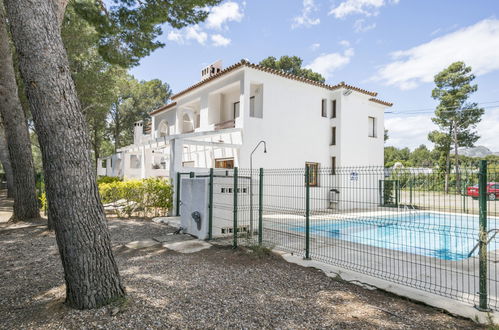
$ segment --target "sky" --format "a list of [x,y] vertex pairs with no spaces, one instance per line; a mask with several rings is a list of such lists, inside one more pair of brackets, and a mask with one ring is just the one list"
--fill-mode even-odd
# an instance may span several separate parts
[[225,67],[244,59],[256,63],[269,56],[295,55],[302,58],[305,66],[322,74],[328,83],[335,84],[342,81],[378,93],[378,98],[395,103],[385,113],[385,127],[389,132],[388,145],[413,149],[422,144],[432,147],[426,136],[435,128],[431,120],[437,102],[430,97],[434,86],[433,76],[455,61],[463,61],[473,68],[479,90],[470,98],[485,109],[485,113],[477,128],[481,137],[477,144],[499,152],[499,0],[240,0],[227,0],[210,9],[210,14],[205,22],[179,30],[165,25],[160,40],[167,45],[142,60],[130,73],[141,80],[160,79],[168,83],[175,93],[199,81],[201,68],[220,59]]

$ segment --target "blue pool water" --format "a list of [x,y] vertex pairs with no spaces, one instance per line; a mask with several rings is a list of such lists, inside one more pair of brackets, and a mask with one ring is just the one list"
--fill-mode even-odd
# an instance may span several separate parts
[[[461,260],[466,258],[477,242],[478,236],[479,221],[477,216],[454,214],[418,213],[384,217],[370,217],[355,219],[329,221],[310,226],[310,235],[318,235],[340,239],[345,241],[364,244],[376,247],[412,253],[447,260]],[[494,218],[488,218],[488,229],[498,228],[499,221]],[[488,250],[496,250],[499,246],[495,243],[499,240],[499,236],[489,243]],[[305,226],[300,226],[290,228],[295,231],[305,232]],[[476,250],[473,255],[477,255],[479,250]]]

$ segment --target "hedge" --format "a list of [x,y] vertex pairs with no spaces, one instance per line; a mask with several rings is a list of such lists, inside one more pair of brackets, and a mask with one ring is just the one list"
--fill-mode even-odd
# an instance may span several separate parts
[[[135,179],[123,181],[119,179],[109,179],[109,177],[100,177],[98,183],[99,193],[106,210],[113,212],[119,217],[141,216],[146,217],[165,215],[173,204],[173,188],[167,179],[157,178],[151,178],[140,180]],[[45,192],[43,192],[40,197],[42,208],[46,209],[47,203]]]

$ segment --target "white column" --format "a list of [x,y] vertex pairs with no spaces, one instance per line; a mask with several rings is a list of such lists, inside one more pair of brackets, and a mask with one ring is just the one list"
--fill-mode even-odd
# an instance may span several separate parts
[[172,182],[174,189],[174,202],[173,207],[170,213],[170,215],[176,214],[176,201],[179,196],[176,196],[176,188],[178,183],[177,180],[177,172],[180,171],[182,165],[182,161],[183,145],[182,140],[178,139],[171,139],[170,143],[169,172],[170,182]]
[[146,177],[146,158],[145,147],[144,144],[141,148],[141,179],[145,179]]
[[200,107],[200,127],[202,130],[206,130],[208,128],[209,124],[209,106],[208,95],[203,95],[201,96]]

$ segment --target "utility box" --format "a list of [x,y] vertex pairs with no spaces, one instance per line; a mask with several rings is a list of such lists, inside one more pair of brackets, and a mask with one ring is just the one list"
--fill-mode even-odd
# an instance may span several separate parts
[[208,188],[209,182],[207,178],[183,178],[181,181],[180,208],[181,220],[181,226],[184,232],[203,240],[208,238],[209,223],[208,218],[208,208],[209,204],[208,199]]

